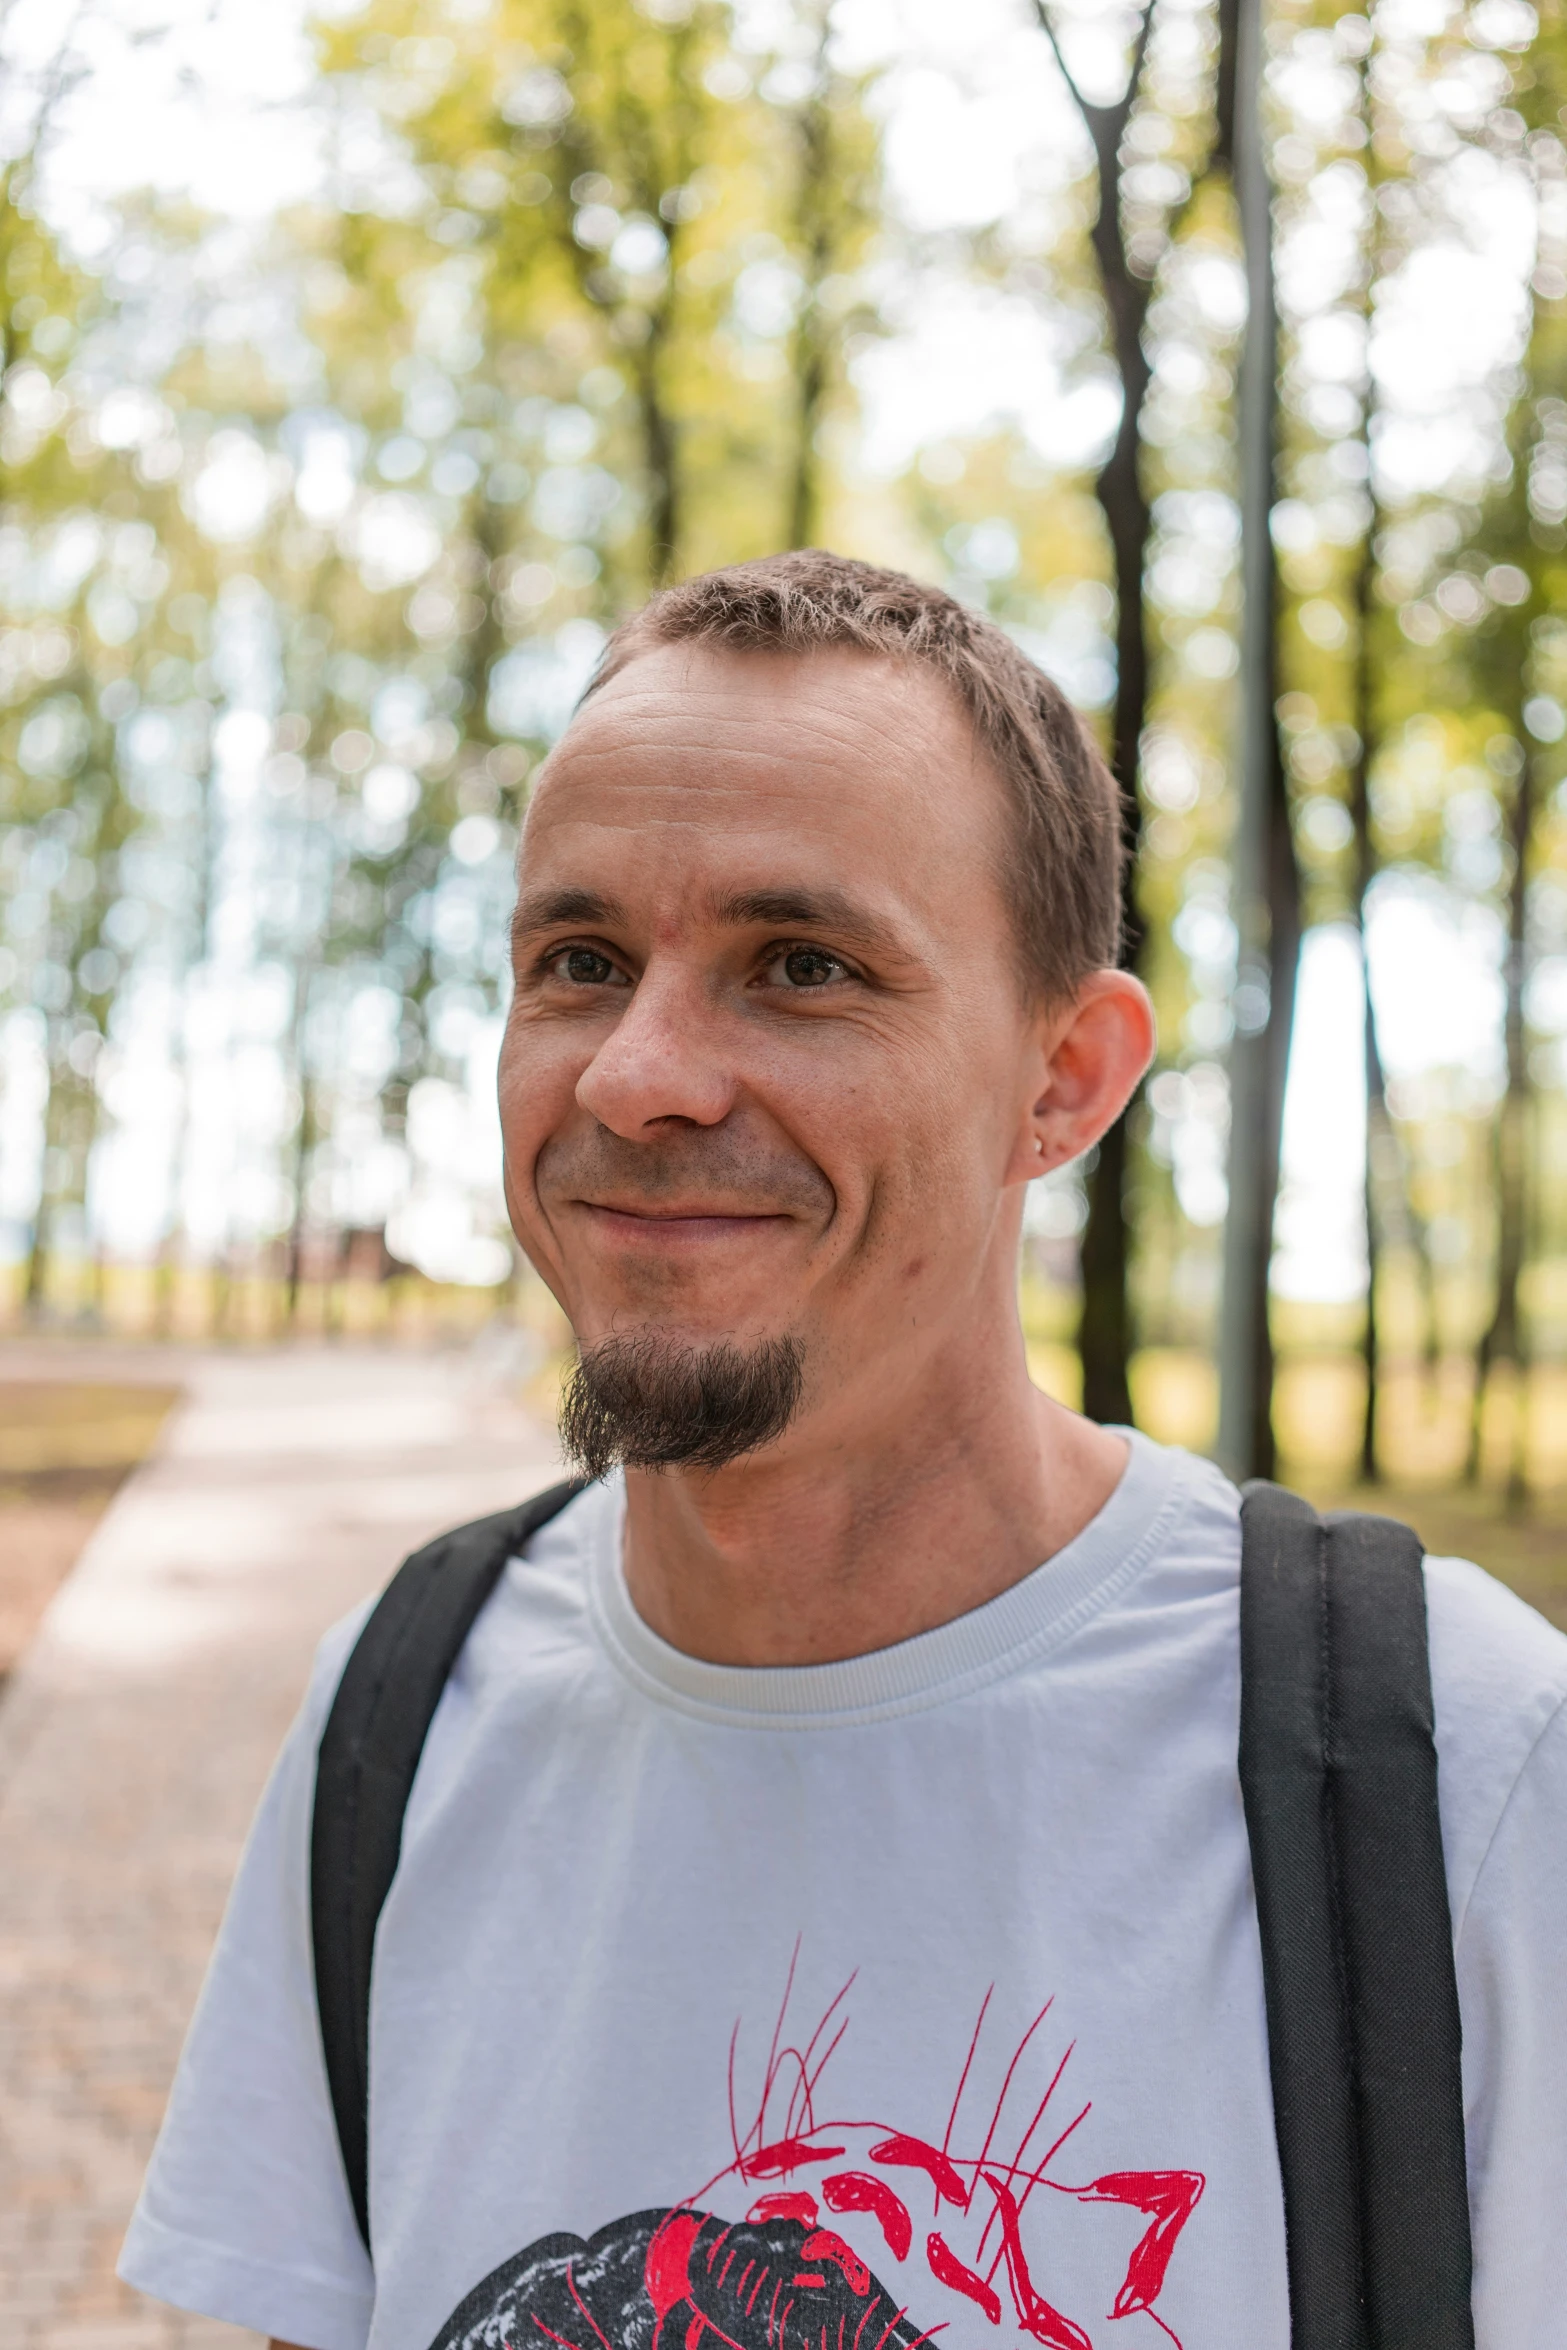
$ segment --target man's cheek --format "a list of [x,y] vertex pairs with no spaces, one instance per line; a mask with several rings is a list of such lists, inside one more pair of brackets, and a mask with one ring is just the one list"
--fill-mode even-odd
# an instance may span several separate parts
[[497,1096],[503,1138],[509,1155],[525,1158],[531,1163],[555,1122],[569,1112],[574,1096],[575,1072],[557,1057],[531,1049],[525,1035],[504,1042],[498,1072]]

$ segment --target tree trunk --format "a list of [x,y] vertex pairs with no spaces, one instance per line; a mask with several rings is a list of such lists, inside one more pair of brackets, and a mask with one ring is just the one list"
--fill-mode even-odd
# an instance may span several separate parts
[[1376,518],[1374,508],[1368,519],[1355,587],[1356,658],[1355,679],[1355,722],[1359,745],[1351,774],[1351,808],[1356,856],[1355,911],[1363,978],[1363,1067],[1366,1120],[1363,1196],[1367,1265],[1366,1306],[1362,1342],[1365,1389],[1360,1448],[1361,1481],[1374,1484],[1379,1478],[1377,1414],[1380,1366],[1379,1279],[1383,1223],[1378,1196],[1378,1160],[1391,1136],[1370,971],[1367,919],[1369,893],[1376,869],[1369,789],[1374,717],[1374,693],[1370,641]]
[[801,549],[816,544],[820,528],[820,460],[816,442],[828,383],[828,337],[819,292],[833,265],[834,247],[830,215],[832,199],[832,120],[824,85],[827,72],[827,19],[825,11],[819,23],[816,55],[817,89],[797,111],[794,125],[799,155],[794,227],[803,265],[804,283],[794,329],[791,373],[796,395],[795,438],[790,477],[786,545]]
[[[302,1054],[296,1046],[296,1069],[300,1090],[300,1113],[294,1148],[294,1208],[287,1242],[285,1284],[285,1326],[292,1332],[298,1325],[302,1289],[307,1206],[306,1199],[310,1161],[317,1141],[313,1083],[304,1068]],[[302,1032],[311,971],[302,970],[298,978],[299,1010],[296,1016],[296,1033]]]
[[171,1055],[179,1083],[179,1104],[170,1157],[168,1222],[159,1244],[154,1287],[154,1324],[159,1336],[167,1338],[174,1334],[176,1294],[184,1234],[183,1201],[191,1132],[191,1072],[187,1041],[187,1011],[193,973],[208,957],[220,834],[215,811],[216,778],[209,735],[200,778],[200,812],[196,864],[198,888],[189,931],[181,943],[181,960],[176,969],[176,993]]
[[[1133,357],[1122,361],[1125,402],[1115,447],[1095,486],[1112,542],[1117,603],[1117,682],[1112,724],[1112,766],[1120,791],[1125,859],[1122,890],[1123,962],[1138,969],[1144,937],[1136,895],[1142,817],[1137,787],[1140,744],[1146,716],[1149,671],[1141,582],[1151,517],[1138,465],[1138,418],[1150,375],[1138,335],[1131,335]],[[1123,1112],[1102,1140],[1088,1187],[1088,1215],[1081,1248],[1082,1307],[1077,1341],[1083,1369],[1083,1410],[1100,1423],[1127,1424],[1132,1418],[1128,1373],[1132,1339],[1129,1281],[1130,1234],[1126,1203],[1129,1112]]]
[[796,329],[793,373],[797,396],[794,458],[791,473],[786,542],[791,549],[814,546],[820,534],[820,459],[817,442],[827,386],[827,357],[817,302],[808,288]]
[[1519,1304],[1519,1286],[1527,1252],[1528,1172],[1532,1106],[1523,1005],[1529,864],[1535,797],[1534,760],[1526,753],[1516,781],[1510,831],[1513,868],[1509,892],[1509,922],[1505,1022],[1506,1090],[1494,1128],[1494,1161],[1498,1216],[1496,1292],[1493,1314],[1477,1348],[1468,1474],[1472,1482],[1480,1476],[1483,1411],[1492,1368],[1501,1361],[1513,1367],[1514,1387],[1506,1491],[1508,1511],[1520,1514],[1527,1506],[1527,1416],[1528,1349]]
[[789,548],[813,547],[820,534],[820,464],[816,441],[826,385],[826,363],[819,336],[811,335],[808,348],[797,351],[797,375],[798,402],[796,450],[791,482],[787,540]]
[[[1352,768],[1350,802],[1356,860],[1355,913],[1363,982],[1363,1068],[1366,1124],[1363,1199],[1367,1268],[1362,1353],[1365,1387],[1360,1446],[1360,1476],[1363,1483],[1379,1482],[1378,1417],[1380,1364],[1379,1285],[1383,1225],[1378,1197],[1378,1158],[1391,1138],[1370,968],[1367,917],[1369,893],[1377,866],[1369,787],[1376,715],[1371,639],[1378,515],[1373,476],[1371,417],[1375,386],[1368,359],[1362,385],[1362,443],[1366,467],[1367,516],[1354,587],[1355,662],[1354,719],[1358,746]],[[1368,159],[1375,156],[1369,54],[1360,72],[1360,111]],[[1375,179],[1373,175],[1364,317],[1369,338],[1376,247]]]
[[[39,1205],[28,1254],[23,1295],[24,1310],[31,1320],[46,1310],[51,1269],[55,1269],[58,1228],[65,1211],[84,1212],[87,1170],[97,1130],[99,1104],[95,1086],[64,1059],[64,1043],[73,1031],[68,1014],[50,1025],[49,1089],[45,1110],[44,1159]],[[51,1167],[59,1172],[51,1182]]]
[[[637,403],[637,426],[646,481],[648,586],[659,589],[680,575],[684,521],[683,436],[663,381],[664,353],[676,333],[681,215],[660,210],[670,189],[687,184],[699,159],[700,81],[696,57],[697,19],[694,11],[668,18],[671,74],[667,99],[650,105],[646,93],[619,83],[615,90],[611,131],[596,136],[581,105],[570,115],[562,146],[571,159],[571,177],[597,172],[628,188],[638,209],[665,221],[666,265],[662,290],[641,316],[640,340],[619,333],[626,376]],[[618,69],[611,19],[603,12],[575,7],[561,20],[568,50],[586,86],[597,85],[599,97]],[[576,242],[562,215],[563,250],[585,300],[601,312],[619,305],[598,283],[599,264]],[[612,333],[633,323],[610,318]]]
[[1374,674],[1369,638],[1374,565],[1373,540],[1379,518],[1373,504],[1355,590],[1357,641],[1355,723],[1360,746],[1351,769],[1350,807],[1356,855],[1355,914],[1361,954],[1364,1000],[1362,1045],[1366,1110],[1366,1148],[1363,1193],[1367,1259],[1366,1315],[1362,1338],[1365,1391],[1360,1444],[1361,1481],[1380,1481],[1378,1383],[1383,1357],[1379,1294],[1384,1246],[1390,1242],[1411,1252],[1419,1267],[1425,1312],[1424,1344],[1427,1367],[1435,1367],[1438,1345],[1434,1273],[1425,1222],[1412,1200],[1406,1156],[1389,1110],[1369,964],[1368,898],[1378,868],[1370,804],[1369,777],[1376,737]]
[[[1137,773],[1147,705],[1149,668],[1142,584],[1151,515],[1140,472],[1140,425],[1151,373],[1141,340],[1152,283],[1133,274],[1123,239],[1121,219],[1121,143],[1140,89],[1155,0],[1144,8],[1125,94],[1114,107],[1086,101],[1065,66],[1044,1],[1036,0],[1037,14],[1094,144],[1099,176],[1099,208],[1091,234],[1123,390],[1123,406],[1115,443],[1095,485],[1111,546],[1117,610],[1117,683],[1112,723],[1111,763],[1120,793],[1126,859],[1123,883],[1123,962],[1135,970],[1141,957],[1142,929],[1137,901],[1137,858],[1142,828]],[[1096,1422],[1128,1423],[1132,1417],[1128,1372],[1132,1340],[1129,1288],[1130,1234],[1127,1215],[1128,1113],[1102,1139],[1088,1186],[1088,1215],[1081,1246],[1082,1305],[1077,1340],[1083,1375],[1083,1410]]]
[[[1350,771],[1350,803],[1356,862],[1354,909],[1361,953],[1364,998],[1363,1041],[1366,1142],[1363,1200],[1367,1259],[1366,1315],[1361,1342],[1365,1388],[1360,1447],[1360,1475],[1365,1484],[1379,1481],[1379,1381],[1382,1365],[1380,1293],[1384,1247],[1390,1241],[1413,1251],[1420,1269],[1425,1310],[1425,1357],[1432,1370],[1438,1357],[1435,1287],[1427,1233],[1411,1194],[1406,1158],[1388,1108],[1368,950],[1367,907],[1378,865],[1368,783],[1378,737],[1372,631],[1380,511],[1374,484],[1371,420],[1377,391],[1368,360],[1361,387],[1368,510],[1353,594],[1355,623],[1354,724],[1359,746]],[[1363,315],[1369,335],[1373,288],[1379,265],[1375,206],[1379,183],[1371,77],[1373,43],[1360,59],[1360,113],[1364,133],[1371,208]]]
[[1260,0],[1245,0],[1236,15],[1235,181],[1247,264],[1249,311],[1239,382],[1243,585],[1240,739],[1240,803],[1233,863],[1239,953],[1235,1035],[1231,1053],[1231,1125],[1220,1332],[1220,1460],[1234,1477],[1271,1476],[1276,1458],[1272,1413],[1274,1363],[1269,1316],[1269,1279],[1301,921],[1299,880],[1276,716],[1276,570],[1270,527],[1275,481],[1277,396],[1277,314],[1273,280],[1271,192],[1263,144]]
[[23,1312],[30,1322],[42,1314],[47,1291],[53,1219],[57,1187],[52,1176],[63,1142],[65,1100],[52,1033],[56,1024],[51,1021],[46,1056],[49,1089],[45,1100],[39,1198],[28,1249],[23,1289]]
[[634,372],[638,394],[648,492],[649,580],[654,588],[662,587],[678,576],[679,539],[682,519],[678,465],[678,429],[664,402],[659,367],[665,324],[656,313],[650,318],[647,337],[636,354]]
[[1282,1131],[1301,932],[1299,885],[1281,763],[1275,756],[1271,776],[1264,777],[1265,887],[1261,905],[1266,960],[1250,983],[1266,994],[1267,1013],[1256,1035],[1237,1034],[1232,1054],[1230,1204],[1226,1227],[1220,1370],[1221,1380],[1220,1459],[1235,1477],[1273,1477],[1278,1461],[1271,1409],[1276,1365],[1268,1309],[1274,1214],[1281,1172]]
[[1360,1479],[1370,1485],[1380,1481],[1378,1386],[1381,1368],[1381,1346],[1379,1290],[1382,1223],[1379,1198],[1379,1158],[1386,1172],[1387,1142],[1391,1140],[1391,1123],[1387,1114],[1383,1073],[1378,1050],[1362,907],[1359,921],[1364,992],[1363,1053],[1366,1114],[1366,1140],[1363,1197],[1367,1263],[1365,1313],[1361,1349],[1365,1383],[1360,1446]]

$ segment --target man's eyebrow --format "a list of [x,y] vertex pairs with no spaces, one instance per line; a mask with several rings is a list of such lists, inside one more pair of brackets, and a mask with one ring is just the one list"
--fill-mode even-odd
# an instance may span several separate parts
[[578,924],[610,927],[625,920],[624,908],[614,899],[584,888],[562,887],[525,891],[519,898],[511,923],[512,936],[516,939],[560,924]]
[[720,922],[740,926],[752,925],[829,930],[844,938],[892,953],[907,951],[895,929],[843,890],[831,885],[730,893],[716,900],[713,911]]
[[[893,956],[906,955],[909,950],[894,928],[844,890],[828,884],[720,894],[711,901],[711,918],[724,926],[828,931],[844,941]],[[622,926],[629,920],[621,900],[583,887],[560,886],[522,892],[512,917],[511,931],[514,942],[560,925],[580,925],[609,930]]]

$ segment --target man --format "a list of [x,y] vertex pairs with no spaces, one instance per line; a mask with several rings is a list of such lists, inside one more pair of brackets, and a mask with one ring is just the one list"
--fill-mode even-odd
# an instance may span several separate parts
[[[1124,1105],[1152,1050],[1146,993],[1116,966],[1119,846],[1112,782],[1060,696],[989,623],[902,577],[812,553],[743,566],[669,591],[623,629],[536,788],[524,839],[501,1099],[512,1220],[579,1339],[562,1431],[595,1483],[528,1544],[477,1621],[433,1720],[374,1954],[367,2255],[334,2136],[312,1986],[307,1858],[316,1743],[358,1621],[333,1635],[258,1817],[124,2262],[132,2284],[309,2350],[700,2350],[905,2350],[943,2329],[966,2348],[1025,2335],[1048,2350],[1285,2350],[1290,2322],[1258,1935],[1238,1777],[1237,1495],[1209,1465],[1073,1416],[1031,1388],[1016,1309],[1016,1258],[1026,1182],[1086,1150]],[[1481,2350],[1560,2350],[1555,2244],[1566,2202],[1567,1642],[1469,1565],[1427,1567],[1444,1830],[1462,2007]]]

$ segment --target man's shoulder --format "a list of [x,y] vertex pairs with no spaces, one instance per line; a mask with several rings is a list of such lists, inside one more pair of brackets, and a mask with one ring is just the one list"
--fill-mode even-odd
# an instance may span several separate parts
[[1425,1567],[1431,1667],[1444,1828],[1457,1911],[1479,1868],[1506,1803],[1541,1739],[1567,1702],[1567,1637],[1483,1568],[1466,1559],[1431,1555]]
[[[607,1500],[601,1487],[576,1494],[513,1551],[479,1618],[463,1660],[469,1662],[474,1651],[526,1641],[565,1614],[580,1613],[585,1549]],[[304,1711],[318,1731],[323,1726],[347,1662],[401,1567],[388,1574],[384,1584],[331,1625],[318,1642]],[[519,1513],[514,1509],[460,1522],[415,1544],[402,1563],[426,1556],[480,1526],[503,1528],[504,1520]]]
[[[1509,1796],[1545,1733],[1567,1705],[1567,1636],[1494,1576],[1466,1558],[1428,1554],[1425,1569],[1431,1672],[1444,1821],[1452,1864],[1476,1871]],[[1228,1598],[1238,1590],[1241,1571],[1240,1494],[1210,1461],[1179,1455],[1170,1491],[1179,1502],[1163,1535],[1150,1586],[1166,1595],[1173,1585],[1183,1596]]]
[[1524,1699],[1535,1699],[1553,1710],[1567,1695],[1567,1635],[1471,1558],[1426,1557],[1426,1613],[1431,1624],[1431,1675],[1441,1691],[1465,1705],[1513,1709]]
[[1467,1558],[1427,1555],[1425,1571],[1433,1685],[1439,1714],[1446,1709],[1454,1723],[1485,1732],[1508,1720],[1515,1724],[1514,1738],[1533,1740],[1567,1695],[1567,1636],[1494,1576]]

